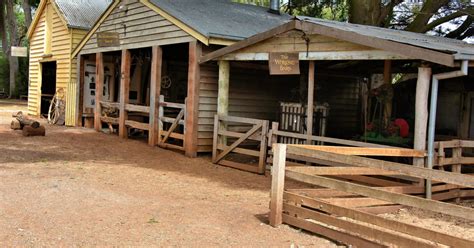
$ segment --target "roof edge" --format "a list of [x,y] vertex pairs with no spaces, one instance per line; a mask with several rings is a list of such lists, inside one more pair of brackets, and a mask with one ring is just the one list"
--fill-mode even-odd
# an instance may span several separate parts
[[246,39],[238,42],[232,45],[218,50],[210,53],[200,58],[199,63],[204,63],[215,59],[224,55],[241,49],[254,44],[265,40],[270,38],[274,36],[294,29],[296,30],[300,30],[300,26],[296,20],[292,20],[288,22],[269,30],[262,33],[257,34]]
[[72,58],[76,57],[81,49],[82,49],[98,28],[103,21],[104,21],[106,17],[110,15],[110,14],[121,1],[119,0],[113,0],[113,4],[112,2],[108,7],[102,14],[81,41],[74,49],[72,53]]
[[44,9],[45,8],[48,1],[49,0],[44,0],[42,1],[41,1],[36,12],[32,22],[28,30],[27,35],[28,39],[30,40],[33,34],[33,32],[37,25]]

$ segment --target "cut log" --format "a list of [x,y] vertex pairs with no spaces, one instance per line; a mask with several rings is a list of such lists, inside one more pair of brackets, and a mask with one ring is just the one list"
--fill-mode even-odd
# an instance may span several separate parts
[[31,126],[32,128],[36,128],[40,127],[40,123],[36,121],[30,119],[26,116],[21,112],[21,111],[16,114],[11,115],[18,120],[21,124],[23,126]]
[[22,125],[21,124],[17,119],[13,119],[11,123],[11,129],[16,130],[20,130],[22,129]]
[[46,135],[46,131],[44,126],[39,126],[38,128],[34,128],[30,126],[24,126],[23,131],[23,136],[27,137],[36,136],[44,136]]

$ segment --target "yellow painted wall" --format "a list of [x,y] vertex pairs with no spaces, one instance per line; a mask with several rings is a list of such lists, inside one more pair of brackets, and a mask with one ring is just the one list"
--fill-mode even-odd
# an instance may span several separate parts
[[[41,62],[56,61],[57,65],[56,86],[57,89],[64,89],[66,96],[66,125],[72,126],[76,124],[75,111],[76,113],[76,89],[77,65],[76,60],[71,57],[72,51],[80,41],[86,34],[86,30],[69,29],[61,17],[51,0],[44,0],[48,1],[47,5],[40,14],[40,18],[35,28],[30,41],[30,63],[29,71],[30,76],[28,106],[28,114],[36,116],[40,115],[41,93]],[[49,29],[51,31],[50,42],[47,33],[47,15],[50,15],[51,25]],[[46,56],[48,42],[51,44],[51,56]]]

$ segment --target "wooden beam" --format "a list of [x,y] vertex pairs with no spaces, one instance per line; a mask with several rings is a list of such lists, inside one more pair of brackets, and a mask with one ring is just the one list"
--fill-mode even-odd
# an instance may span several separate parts
[[186,105],[186,119],[185,140],[184,144],[185,154],[188,157],[197,157],[198,141],[198,128],[199,100],[200,78],[200,67],[198,61],[201,56],[202,50],[201,43],[194,41],[189,43],[189,51],[188,74],[188,88]]
[[275,144],[273,147],[273,153],[274,155],[273,160],[273,164],[271,172],[272,174],[272,180],[270,208],[269,221],[271,226],[276,227],[282,224],[283,197],[284,190],[285,172],[286,154],[286,150],[287,146],[284,144]]
[[315,73],[315,62],[310,60],[309,64],[308,79],[308,84],[307,115],[307,144],[312,145],[313,126],[314,104],[314,95]]
[[128,138],[128,133],[126,123],[127,118],[128,120],[128,114],[126,110],[126,106],[129,102],[130,81],[131,59],[131,52],[128,50],[122,50],[121,67],[120,95],[120,99],[119,122],[119,137],[124,138]]
[[228,114],[229,96],[229,91],[230,69],[230,63],[227,61],[219,61],[218,87],[218,107],[217,114],[221,116],[227,116]]
[[161,46],[153,46],[152,49],[151,77],[150,86],[150,104],[149,131],[148,144],[151,146],[155,146],[158,144],[159,126],[159,99],[161,92],[161,85],[162,63],[162,56],[163,52]]
[[403,164],[368,158],[338,154],[334,153],[319,151],[313,149],[311,150],[293,145],[288,145],[287,149],[288,151],[288,155],[292,154],[329,161],[337,162],[342,164],[346,164],[350,166],[355,166],[373,168],[382,169],[384,170],[398,172],[405,175],[442,182],[474,188],[474,177],[467,175],[428,169],[426,168],[415,167]]
[[292,170],[307,174],[318,175],[337,175],[335,176],[344,175],[380,175],[378,176],[385,175],[400,175],[400,173],[393,172],[384,170],[371,168],[355,167],[327,167],[305,166],[296,166],[291,168]]
[[297,202],[301,205],[317,209],[339,216],[343,216],[358,221],[364,222],[394,231],[403,233],[428,240],[454,247],[472,247],[473,242],[462,238],[458,238],[447,234],[427,229],[397,221],[388,219],[372,214],[367,213],[354,209],[346,208],[315,199],[291,193],[285,193],[283,198],[289,201]]
[[260,33],[242,41],[236,43],[232,45],[218,50],[210,53],[200,58],[200,63],[204,63],[211,60],[215,59],[224,55],[238,50],[256,43],[267,39],[279,34],[286,32],[290,30],[295,29],[296,25],[296,21],[291,21],[287,23],[267,31],[262,33]]
[[404,205],[423,209],[467,219],[474,220],[474,209],[447,203],[430,200],[414,196],[390,192],[375,188],[329,178],[322,177],[320,176],[308,175],[293,171],[291,168],[287,168],[285,172],[287,178],[293,179],[302,182],[320,186],[322,187],[334,189],[356,194],[368,197]]
[[104,74],[103,53],[100,52],[96,54],[96,73],[95,94],[95,105],[94,122],[94,126],[96,131],[101,131],[102,127],[101,114],[101,107],[100,102],[102,99],[103,92],[104,78]]
[[420,59],[451,67],[454,66],[454,57],[453,55],[435,51],[411,45],[378,38],[356,33],[357,32],[346,31],[339,29],[322,25],[307,22],[303,22],[301,25],[303,30],[308,34],[319,34],[363,45],[406,56],[411,58]]
[[[414,145],[414,149],[419,150],[426,150],[427,131],[428,119],[428,101],[429,89],[431,78],[432,73],[431,68],[423,67],[418,68],[418,78],[416,88],[415,113]],[[424,159],[414,159],[413,161],[415,166],[424,167]]]
[[425,157],[426,152],[424,151],[415,150],[403,148],[385,148],[363,147],[352,147],[330,146],[321,146],[299,145],[292,145],[290,146],[304,148],[310,150],[329,152],[334,153],[346,155],[363,156],[378,156],[401,157],[416,157],[421,158]]
[[[229,98],[229,91],[230,69],[230,65],[229,61],[219,61],[218,87],[218,99],[217,114],[220,116],[228,116]],[[218,141],[219,144],[227,145],[227,139],[221,136]],[[225,130],[227,126],[223,123],[219,124],[220,130]]]
[[[340,61],[341,60],[388,60],[386,59],[395,60],[413,60],[415,59],[404,56],[395,54],[391,52],[384,51],[378,50],[368,50],[366,51],[343,51],[321,52],[308,52],[304,51],[299,53],[299,58],[301,61],[322,60]],[[237,52],[224,55],[218,59],[220,60],[243,61],[269,61],[269,53],[265,52],[253,53],[247,52],[241,53]]]

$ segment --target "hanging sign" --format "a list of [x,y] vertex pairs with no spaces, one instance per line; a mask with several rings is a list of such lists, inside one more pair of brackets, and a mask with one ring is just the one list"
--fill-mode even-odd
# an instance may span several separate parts
[[11,49],[11,56],[14,57],[28,57],[28,52],[27,47],[16,47],[12,46]]
[[269,55],[269,59],[270,75],[296,75],[300,74],[299,58],[299,54],[297,53],[270,53]]
[[119,33],[115,32],[98,32],[97,35],[97,41],[98,47],[115,47],[120,46],[120,40]]

